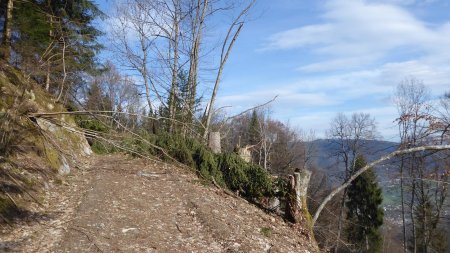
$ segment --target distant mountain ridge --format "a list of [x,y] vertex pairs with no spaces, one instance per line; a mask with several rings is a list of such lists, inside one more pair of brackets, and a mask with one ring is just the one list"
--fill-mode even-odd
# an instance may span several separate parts
[[[316,152],[312,160],[312,164],[322,172],[329,176],[331,182],[336,183],[342,182],[344,178],[344,164],[338,161],[336,156],[333,156],[338,148],[338,144],[329,139],[319,139],[311,142]],[[363,150],[363,154],[367,161],[370,162],[379,158],[396,150],[399,143],[379,140],[364,140],[365,144],[365,149]],[[382,183],[393,179],[395,172],[395,167],[396,159],[375,168],[375,172],[377,175],[380,183]]]

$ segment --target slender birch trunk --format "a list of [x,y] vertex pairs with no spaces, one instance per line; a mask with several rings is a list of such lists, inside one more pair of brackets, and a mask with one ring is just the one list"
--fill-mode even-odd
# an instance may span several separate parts
[[8,62],[10,61],[11,51],[11,37],[12,31],[11,31],[13,16],[13,0],[7,0],[6,8],[5,13],[5,18],[3,30],[3,39],[2,43],[3,49],[3,58]]

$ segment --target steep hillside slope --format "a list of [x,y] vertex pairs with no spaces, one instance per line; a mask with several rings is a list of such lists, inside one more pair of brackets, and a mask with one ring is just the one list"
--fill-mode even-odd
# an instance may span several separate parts
[[284,222],[280,217],[268,214],[244,200],[225,194],[222,190],[202,185],[195,174],[186,170],[160,162],[151,162],[141,159],[135,159],[122,155],[94,157],[86,170],[77,170],[67,179],[68,186],[60,185],[47,196],[48,213],[47,218],[39,223],[30,223],[6,237],[0,249],[13,251],[32,252],[220,252],[319,252],[315,243],[308,230]]
[[74,131],[75,123],[72,117],[65,115],[54,115],[48,118],[38,114],[53,112],[64,112],[65,110],[61,104],[54,102],[52,97],[19,71],[5,64],[0,64],[0,71],[0,190],[0,223],[12,223],[14,219],[27,217],[34,212],[39,212],[39,205],[41,205],[41,195],[44,189],[50,186],[55,182],[60,182],[59,175],[69,174],[71,167],[76,167],[83,158],[89,156],[92,152],[84,136]]

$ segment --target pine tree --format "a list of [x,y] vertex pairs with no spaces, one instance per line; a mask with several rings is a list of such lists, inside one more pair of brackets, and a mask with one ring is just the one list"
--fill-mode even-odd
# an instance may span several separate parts
[[[166,123],[167,129],[171,129],[173,133],[178,133],[182,132],[182,128],[187,126],[180,125],[179,122],[187,122],[187,116],[184,109],[187,104],[189,92],[188,79],[188,74],[186,70],[180,69],[177,76],[177,86],[173,92],[175,92],[172,96],[170,93],[167,102],[168,105],[172,104],[174,105],[173,112],[174,114],[172,119]],[[164,117],[170,118],[170,113],[169,108],[164,108]],[[174,101],[170,100],[174,98]]]
[[[354,180],[348,189],[348,198],[347,203],[349,224],[347,228],[347,235],[349,242],[354,244],[357,252],[381,252],[382,239],[378,228],[383,224],[383,220],[384,212],[380,206],[383,200],[381,188],[378,185],[375,174],[372,169],[370,169]],[[366,166],[366,162],[363,156],[359,156],[356,158],[355,169],[356,171]]]
[[[101,33],[94,24],[94,19],[105,17],[92,0],[48,0],[44,1],[38,0],[30,0],[28,1],[14,1],[14,7],[12,12],[9,16],[3,3],[0,9],[0,14],[4,19],[7,15],[10,20],[9,24],[2,27],[2,36],[6,41],[2,41],[3,59],[8,60],[11,54],[11,63],[25,71],[38,82],[44,84],[47,90],[53,90],[55,95],[86,84],[84,77],[86,73],[90,74],[97,73],[98,65],[96,54],[102,47],[97,40]],[[10,33],[10,37],[4,35]]]
[[249,126],[248,135],[248,141],[249,145],[255,145],[259,143],[260,141],[259,121],[258,116],[256,110],[253,110],[252,115]]
[[[256,111],[257,110],[253,110],[249,125],[248,132],[248,143],[249,145],[253,145],[260,146],[261,138],[258,115]],[[260,159],[260,155],[258,151],[258,148],[254,147],[252,150],[252,161],[256,163],[260,164],[261,160]]]

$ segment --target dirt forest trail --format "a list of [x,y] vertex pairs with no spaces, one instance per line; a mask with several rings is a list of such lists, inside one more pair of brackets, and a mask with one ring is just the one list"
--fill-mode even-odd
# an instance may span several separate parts
[[266,213],[242,199],[230,196],[216,188],[204,186],[192,172],[170,165],[158,162],[151,162],[122,155],[95,156],[84,168],[73,172],[63,184],[51,187],[46,195],[44,205],[46,209],[45,214],[35,221],[26,222],[2,239],[0,251],[13,252],[303,252],[318,252],[312,239],[301,229],[293,229],[280,218]]

